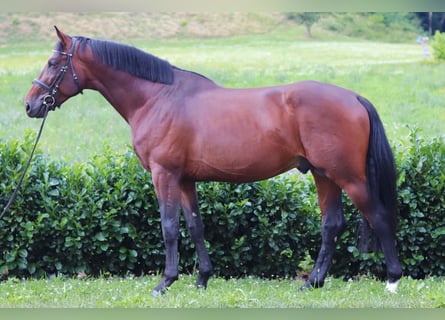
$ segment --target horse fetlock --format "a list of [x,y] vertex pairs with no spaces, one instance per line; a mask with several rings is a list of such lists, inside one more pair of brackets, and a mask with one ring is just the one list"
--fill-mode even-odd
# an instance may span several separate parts
[[208,271],[202,272],[200,270],[197,281],[196,282],[196,287],[199,288],[205,289],[207,288],[207,284],[210,277],[212,273],[211,270],[209,273]]
[[166,287],[170,286],[174,281],[178,280],[178,278],[179,278],[177,273],[173,275],[168,275],[164,274],[163,278],[163,282],[164,282]]
[[399,262],[397,260],[397,263],[391,264],[387,267],[388,269],[388,282],[392,283],[395,282],[399,281],[401,278],[403,273]]
[[161,281],[155,288],[152,292],[152,295],[155,297],[159,296],[160,294],[164,294],[169,286],[175,281],[178,280],[178,276],[177,274],[175,275],[169,276],[165,274],[164,275]]

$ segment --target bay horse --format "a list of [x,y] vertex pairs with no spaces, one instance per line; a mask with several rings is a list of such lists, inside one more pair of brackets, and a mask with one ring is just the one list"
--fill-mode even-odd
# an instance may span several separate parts
[[204,229],[199,210],[195,185],[197,181],[216,181],[240,183],[266,179],[296,168],[303,173],[312,172],[316,186],[322,215],[322,245],[313,270],[302,288],[319,287],[323,286],[339,238],[345,228],[346,223],[342,210],[342,191],[343,189],[374,230],[384,254],[388,280],[386,288],[395,293],[402,274],[397,252],[395,232],[397,199],[395,162],[381,121],[374,106],[367,100],[356,93],[340,87],[314,81],[305,81],[281,86],[241,89],[224,88],[202,75],[173,66],[166,61],[131,46],[108,41],[66,35],[55,27],[59,39],[51,56],[25,98],[26,113],[29,117],[40,118],[83,90],[90,89],[99,91],[126,121],[130,125],[134,150],[143,167],[151,173],[160,209],[162,233],[165,246],[165,268],[160,282],[151,293],[155,296],[164,292],[178,277],[178,243],[179,213],[181,208],[192,240],[195,245],[199,263],[196,287],[205,289],[213,268],[204,243]]

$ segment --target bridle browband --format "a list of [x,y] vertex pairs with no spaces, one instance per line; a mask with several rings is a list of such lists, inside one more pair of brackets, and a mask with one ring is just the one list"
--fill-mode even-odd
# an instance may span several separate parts
[[52,51],[68,57],[65,63],[61,68],[54,82],[50,86],[43,82],[38,79],[34,79],[32,82],[33,84],[37,84],[49,93],[43,97],[43,104],[50,110],[54,110],[56,106],[60,108],[60,105],[57,105],[55,96],[64,77],[69,67],[71,68],[73,79],[77,86],[79,93],[83,94],[83,91],[81,87],[80,82],[74,68],[72,60],[73,55],[75,47],[76,38],[73,37],[70,49],[68,53],[62,51],[54,50]]

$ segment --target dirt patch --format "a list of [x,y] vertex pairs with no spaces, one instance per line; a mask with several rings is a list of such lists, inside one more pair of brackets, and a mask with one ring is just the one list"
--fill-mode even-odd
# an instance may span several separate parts
[[286,22],[283,13],[188,13],[174,12],[176,13],[18,13],[0,14],[0,42],[4,43],[12,39],[26,39],[43,40],[54,36],[53,24],[58,26],[62,30],[71,35],[82,35],[97,38],[122,40],[127,39],[159,39],[177,37],[222,37],[234,35],[266,33]]

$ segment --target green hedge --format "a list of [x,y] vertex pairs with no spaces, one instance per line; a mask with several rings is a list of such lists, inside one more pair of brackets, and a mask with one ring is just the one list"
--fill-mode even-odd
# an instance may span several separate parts
[[[161,272],[164,264],[163,247],[157,201],[148,173],[143,170],[132,152],[129,148],[126,152],[114,153],[107,150],[87,163],[66,163],[49,159],[40,152],[36,155],[18,196],[10,210],[0,222],[0,272],[19,277],[39,277],[55,274],[73,275],[82,270],[89,274],[144,274]],[[206,229],[207,246],[217,275],[234,278],[246,274],[267,277],[295,276],[302,268],[306,270],[317,254],[321,243],[319,211],[314,184],[309,176],[287,174],[276,178],[249,184],[199,183],[198,188],[201,210]],[[399,223],[398,234],[400,253],[405,275],[420,278],[430,275],[445,276],[445,172],[445,145],[443,137],[425,141],[414,131],[407,140],[394,147],[399,171]],[[357,248],[357,240],[361,217],[345,197],[345,206],[348,228],[339,243],[331,274],[347,278],[371,272],[378,276],[385,276],[382,253],[360,253]],[[24,144],[17,141],[0,141],[0,210],[4,207],[17,181],[34,139],[28,136]],[[196,265],[196,257],[183,221],[181,221],[180,240],[180,267],[182,272],[193,272]]]
[[440,61],[445,61],[445,33],[441,33],[441,32],[437,30],[431,43],[431,45],[433,49],[433,56],[435,60]]

